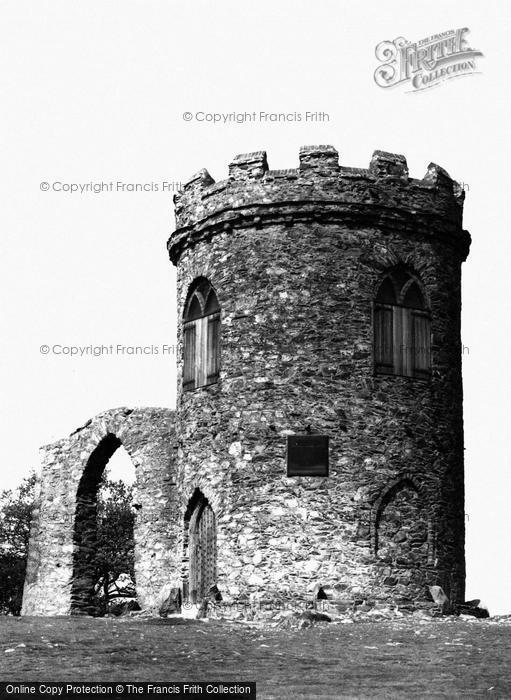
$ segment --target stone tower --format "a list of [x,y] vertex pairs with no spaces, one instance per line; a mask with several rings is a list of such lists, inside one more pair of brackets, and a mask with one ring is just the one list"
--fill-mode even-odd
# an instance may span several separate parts
[[337,150],[330,146],[302,147],[298,169],[269,171],[265,151],[237,156],[229,167],[229,179],[216,183],[205,169],[192,178],[175,198],[177,227],[167,244],[171,260],[177,267],[179,345],[176,480],[181,495],[184,555],[182,576],[185,596],[200,597],[215,583],[226,600],[260,591],[268,599],[307,595],[327,585],[340,597],[413,602],[424,598],[427,585],[440,584],[454,601],[464,596],[464,501],[461,345],[460,341],[461,265],[468,255],[470,236],[462,227],[463,190],[442,168],[432,163],[423,179],[410,178],[404,156],[375,151],[368,170],[339,166]]
[[428,585],[440,584],[454,602],[463,599],[465,573],[462,387],[460,330],[461,264],[468,254],[470,235],[462,229],[463,190],[433,163],[422,180],[409,178],[404,156],[375,151],[368,170],[339,166],[337,150],[330,146],[302,147],[298,169],[270,171],[264,151],[235,157],[227,180],[217,183],[202,169],[175,199],[177,227],[167,247],[178,272],[178,399],[176,408],[118,408],[101,413],[64,439],[44,447],[32,524],[22,614],[48,615],[95,612],[98,603],[93,590],[97,527],[97,497],[105,467],[120,444],[128,451],[136,471],[135,572],[137,597],[143,608],[158,610],[167,598],[197,601],[213,594],[228,606],[260,595],[267,601],[327,595],[352,603],[363,599],[413,604],[424,600]]

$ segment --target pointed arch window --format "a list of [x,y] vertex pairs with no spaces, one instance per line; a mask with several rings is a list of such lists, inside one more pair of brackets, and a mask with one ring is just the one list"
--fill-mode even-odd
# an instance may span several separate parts
[[183,344],[184,348],[183,369],[183,390],[190,390],[218,382],[219,373],[220,309],[215,291],[207,279],[201,278],[191,286],[185,307],[183,329]]
[[376,373],[428,378],[430,374],[431,360],[431,330],[430,315],[418,280],[404,269],[397,269],[386,277],[381,283],[376,296],[374,307],[374,352]]

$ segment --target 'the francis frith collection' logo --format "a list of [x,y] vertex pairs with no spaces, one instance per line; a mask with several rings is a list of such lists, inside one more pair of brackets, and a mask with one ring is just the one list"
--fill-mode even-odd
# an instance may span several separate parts
[[374,73],[374,79],[377,85],[383,88],[391,87],[410,81],[413,92],[436,86],[444,80],[470,75],[477,72],[475,58],[483,56],[481,51],[470,48],[467,44],[465,36],[469,31],[467,27],[443,32],[412,43],[403,37],[399,37],[391,41],[383,41],[378,44],[375,51],[376,57],[381,63]]

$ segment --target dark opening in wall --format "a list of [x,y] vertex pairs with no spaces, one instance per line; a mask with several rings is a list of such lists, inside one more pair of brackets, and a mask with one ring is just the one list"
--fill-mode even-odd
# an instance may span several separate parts
[[73,538],[74,543],[73,562],[73,573],[71,589],[71,611],[75,614],[99,614],[98,599],[95,589],[98,579],[98,494],[105,471],[106,466],[112,456],[121,445],[121,441],[113,434],[107,434],[93,451],[88,460],[80,481],[77,492]]

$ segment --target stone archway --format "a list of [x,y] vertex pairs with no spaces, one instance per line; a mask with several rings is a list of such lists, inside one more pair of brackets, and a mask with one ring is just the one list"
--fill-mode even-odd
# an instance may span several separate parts
[[105,465],[122,442],[135,466],[138,509],[135,524],[135,573],[138,603],[144,608],[153,606],[164,585],[179,585],[181,542],[180,508],[174,469],[176,443],[173,411],[155,408],[135,409],[119,408],[98,415],[65,439],[41,448],[42,468],[38,481],[38,494],[32,520],[22,611],[23,615],[65,615],[77,609],[87,610],[90,587],[89,567],[94,546],[95,528],[90,526],[95,515],[97,490]]
[[210,589],[217,581],[217,555],[216,532],[216,520],[214,512],[208,500],[200,490],[196,489],[189,502],[185,517],[185,555],[188,565],[188,569],[185,573],[184,592],[191,602],[198,602],[207,595]]
[[71,585],[71,612],[80,612],[93,614],[95,610],[94,599],[95,561],[97,538],[97,520],[98,492],[105,468],[111,457],[122,443],[115,435],[109,433],[100,442],[88,459],[77,489],[73,539],[74,544],[73,559],[73,573]]
[[376,514],[375,533],[375,552],[379,559],[389,564],[405,566],[423,566],[427,564],[429,551],[427,514],[415,484],[409,479],[405,478],[388,489],[381,500]]
[[427,497],[424,491],[411,476],[403,475],[388,486],[375,504],[373,541],[376,569],[376,580],[381,587],[383,597],[395,600],[415,600],[424,598],[427,585],[433,582],[434,574],[431,567],[433,556],[433,535]]

